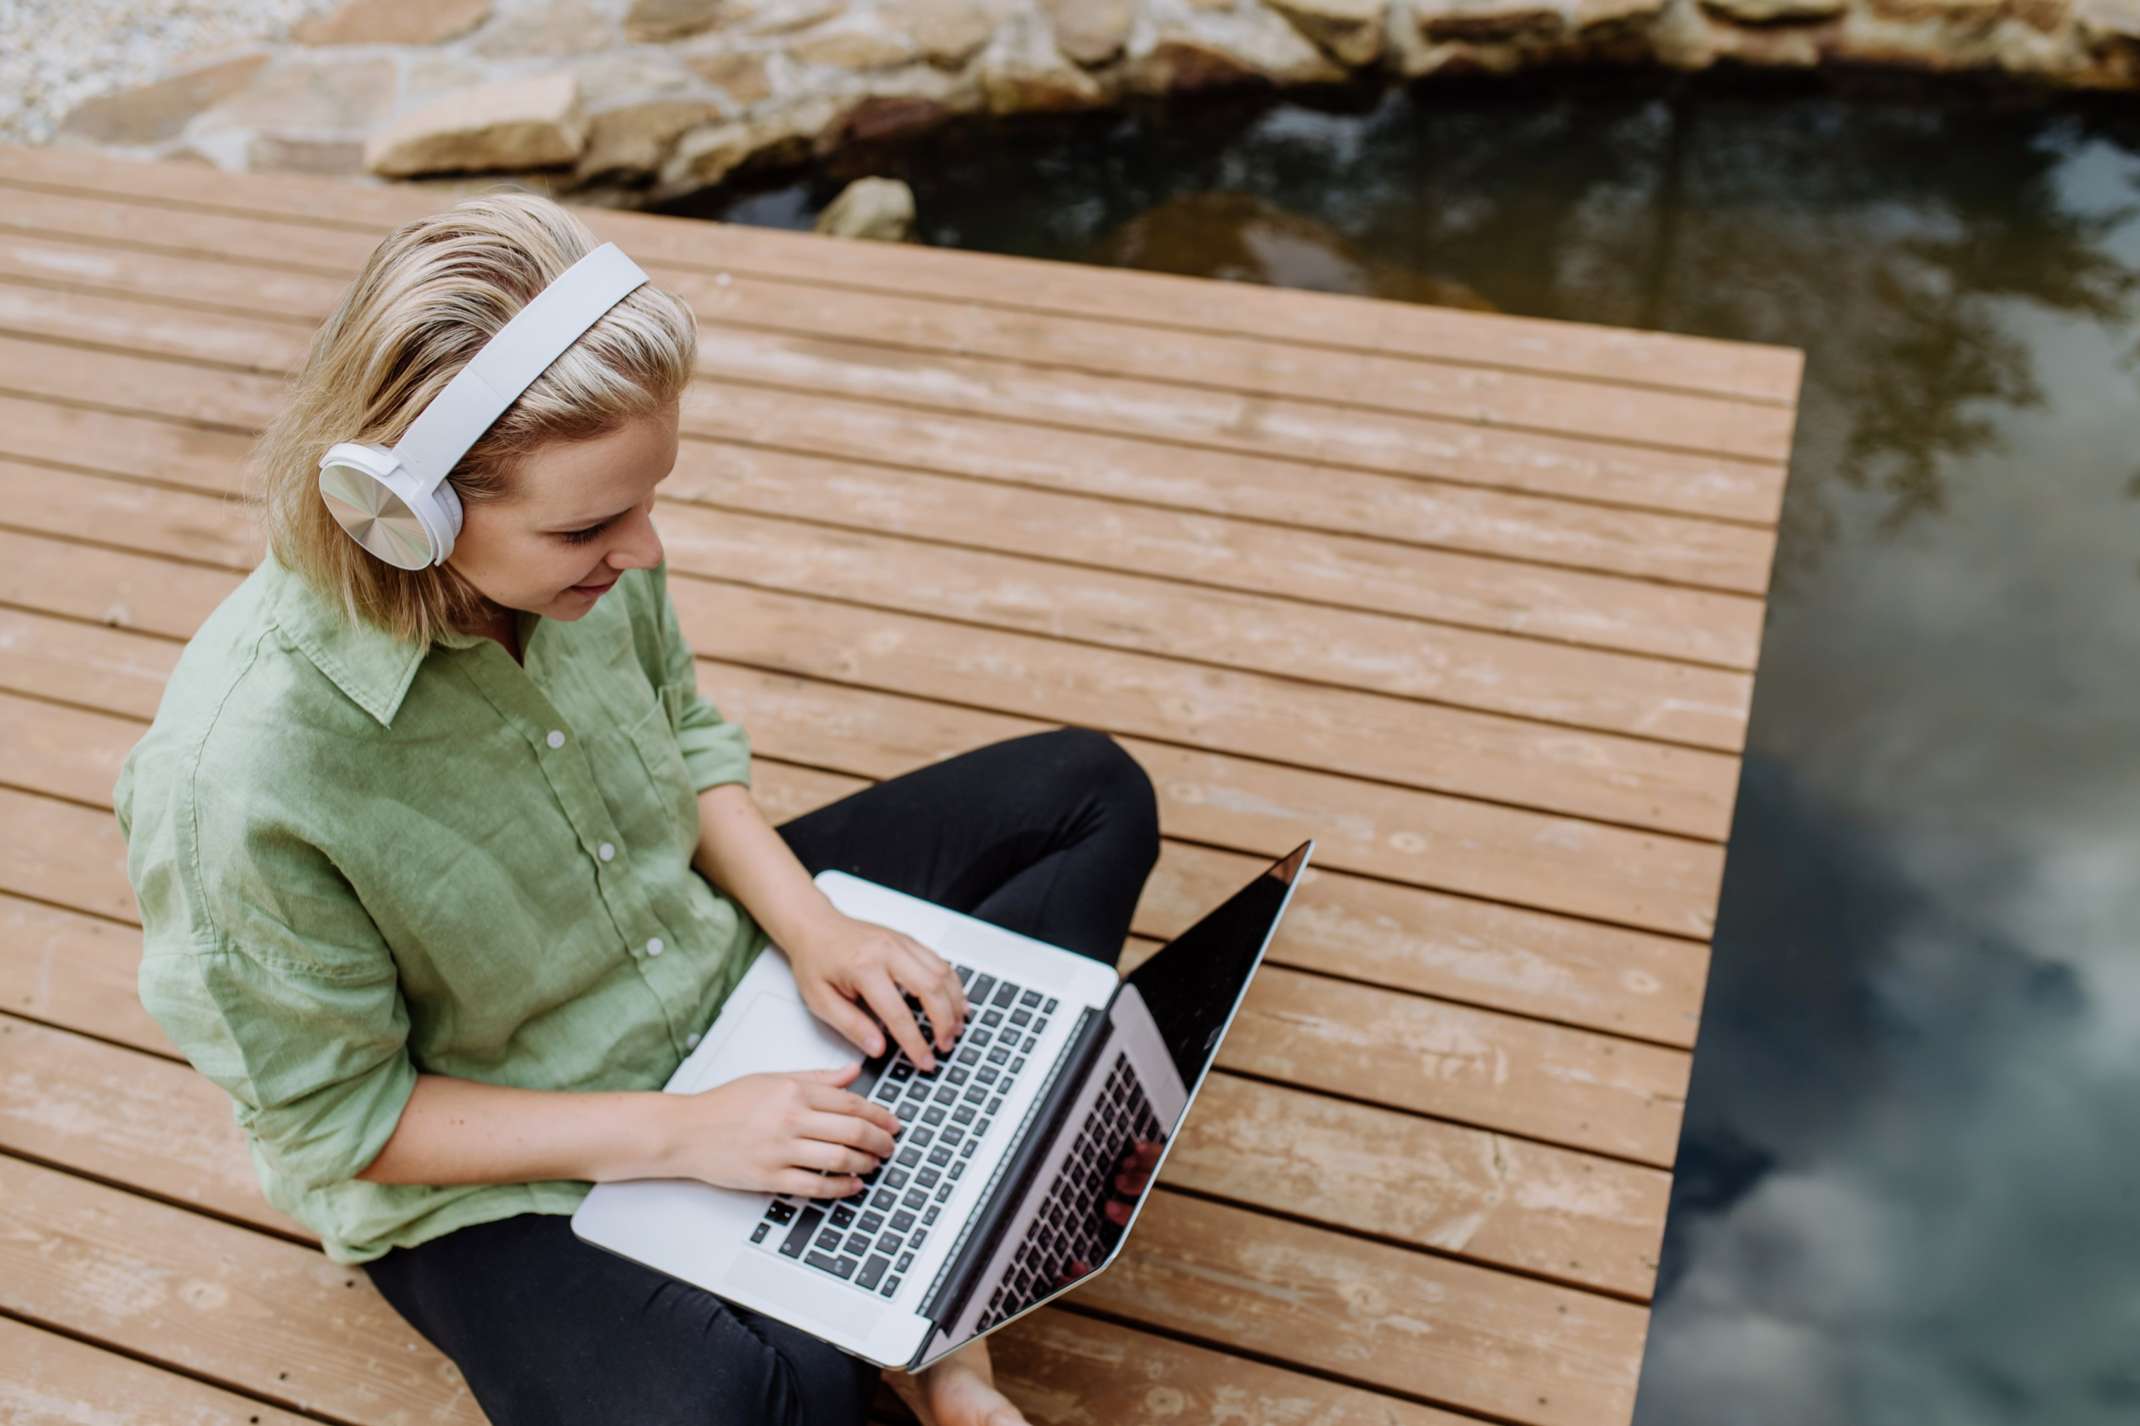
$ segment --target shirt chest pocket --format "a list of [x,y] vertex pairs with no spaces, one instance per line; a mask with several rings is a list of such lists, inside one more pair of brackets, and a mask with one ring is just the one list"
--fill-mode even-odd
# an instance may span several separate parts
[[630,811],[634,819],[628,827],[619,819],[627,837],[639,846],[674,845],[696,848],[698,818],[697,800],[676,734],[676,723],[681,714],[681,700],[674,689],[664,687],[622,728],[620,758],[638,806]]

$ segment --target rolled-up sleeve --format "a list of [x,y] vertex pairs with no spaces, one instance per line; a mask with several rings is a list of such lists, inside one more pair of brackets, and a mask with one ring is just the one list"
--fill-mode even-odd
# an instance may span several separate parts
[[185,851],[138,879],[145,943],[136,983],[144,1007],[190,1064],[232,1096],[237,1120],[280,1177],[308,1191],[353,1179],[370,1164],[392,1135],[416,1083],[416,1069],[406,1049],[410,1021],[392,956],[355,894],[321,852],[264,829],[218,848],[212,881],[188,876]]
[[666,563],[654,569],[651,582],[661,654],[661,695],[695,792],[725,783],[750,784],[751,747],[744,725],[728,720],[697,688],[694,654],[684,636],[666,585]]

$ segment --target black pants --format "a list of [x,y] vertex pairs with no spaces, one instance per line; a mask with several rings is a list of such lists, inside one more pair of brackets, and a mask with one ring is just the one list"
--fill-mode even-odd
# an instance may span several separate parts
[[[372,1281],[395,1309],[458,1366],[481,1407],[496,1426],[615,1423],[619,1426],[856,1426],[874,1389],[878,1369],[792,1327],[578,1240],[565,1215],[529,1213],[457,1230],[363,1264]],[[1138,764],[1113,739],[1089,729],[1062,728],[994,743],[868,788],[777,828],[811,874],[833,866],[1035,937],[1115,964],[1159,845],[1154,789]]]

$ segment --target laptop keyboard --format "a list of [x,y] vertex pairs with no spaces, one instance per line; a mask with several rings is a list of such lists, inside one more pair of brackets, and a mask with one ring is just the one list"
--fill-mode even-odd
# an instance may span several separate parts
[[[1010,1088],[1022,1074],[1059,1001],[1038,991],[953,963],[968,998],[968,1022],[949,1053],[937,1053],[937,1069],[925,1073],[893,1042],[884,1055],[866,1061],[850,1089],[890,1109],[905,1124],[892,1156],[861,1178],[861,1191],[838,1200],[774,1196],[749,1239],[828,1276],[890,1299],[895,1294],[973,1156],[994,1125]],[[924,1038],[933,1034],[925,1009],[908,996]]]
[[1160,1129],[1142,1087],[1124,1055],[1115,1056],[1104,1087],[1002,1279],[976,1325],[976,1332],[988,1330],[1056,1289],[1076,1262],[1089,1268],[1102,1259],[1122,1230],[1103,1213],[1119,1163],[1134,1140],[1157,1141]]

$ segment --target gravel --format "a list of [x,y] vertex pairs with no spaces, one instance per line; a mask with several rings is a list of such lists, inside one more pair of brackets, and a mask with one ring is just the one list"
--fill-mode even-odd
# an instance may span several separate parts
[[0,0],[0,142],[35,145],[48,141],[66,112],[88,97],[148,82],[174,70],[174,61],[190,54],[208,55],[264,40],[280,42],[303,17],[333,8],[339,0]]

